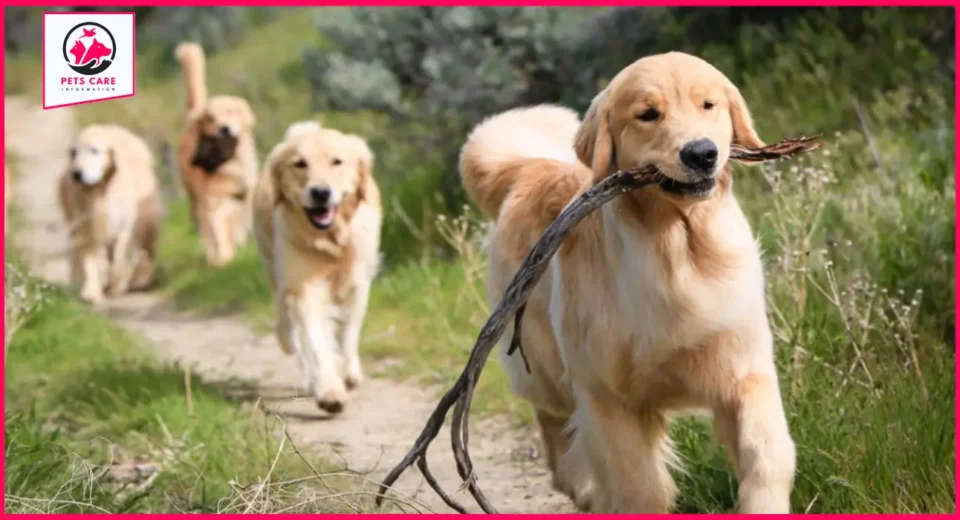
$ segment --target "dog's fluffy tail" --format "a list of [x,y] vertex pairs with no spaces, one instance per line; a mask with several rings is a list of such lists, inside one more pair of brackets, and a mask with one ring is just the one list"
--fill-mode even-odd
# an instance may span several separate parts
[[578,160],[573,147],[574,137],[580,125],[578,115],[570,109],[553,105],[539,105],[509,110],[486,119],[473,129],[461,150],[459,164],[461,178],[468,195],[488,217],[496,217],[501,205],[523,170],[517,166],[527,160],[548,159],[575,164]]
[[302,121],[293,123],[286,130],[283,141],[286,141],[299,135],[320,130],[322,127],[321,123],[314,121]]
[[186,107],[188,112],[196,111],[207,102],[207,87],[205,79],[205,59],[203,49],[199,44],[191,42],[185,42],[178,45],[175,51],[175,57],[180,62],[184,72],[186,87]]

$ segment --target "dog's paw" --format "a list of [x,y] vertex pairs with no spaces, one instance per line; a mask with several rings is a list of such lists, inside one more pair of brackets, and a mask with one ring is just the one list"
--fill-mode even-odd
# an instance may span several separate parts
[[137,265],[129,283],[128,290],[139,291],[148,290],[153,283],[155,274],[155,265],[151,262],[144,261]]
[[585,512],[591,512],[595,505],[594,494],[594,487],[592,479],[582,479],[583,481],[575,483],[568,482],[559,475],[555,473],[552,482],[554,489],[568,496],[579,510]]
[[208,262],[212,267],[219,268],[223,267],[230,263],[232,259],[232,256],[222,254],[216,255],[208,259]]
[[128,292],[128,288],[124,286],[118,285],[111,285],[106,289],[106,294],[111,297],[117,297],[122,295]]
[[578,489],[573,490],[568,494],[578,509],[584,512],[591,512],[594,507],[594,496],[595,494],[593,482],[590,482]]
[[122,295],[128,292],[129,288],[129,281],[120,276],[112,276],[106,289],[107,295],[114,297]]
[[348,390],[353,390],[358,387],[362,384],[364,378],[362,370],[359,366],[348,368],[347,373],[345,380],[345,385]]
[[316,397],[317,406],[322,410],[332,415],[338,414],[342,412],[345,406],[347,400],[346,389],[342,388],[337,388],[321,392]]
[[103,292],[101,289],[88,285],[81,290],[80,295],[80,299],[92,305],[98,305],[102,303],[104,298]]

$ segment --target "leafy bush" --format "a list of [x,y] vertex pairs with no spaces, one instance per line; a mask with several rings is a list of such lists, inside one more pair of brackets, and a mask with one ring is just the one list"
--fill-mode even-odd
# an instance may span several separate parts
[[185,40],[197,41],[202,44],[208,53],[213,53],[236,41],[249,28],[267,20],[275,14],[277,8],[259,7],[255,8],[249,7],[244,8],[217,6],[203,7],[169,7],[154,9],[148,19],[141,25],[144,35],[150,43],[158,44],[172,59],[172,52],[176,45]]
[[390,114],[397,121],[429,124],[425,132],[408,132],[405,145],[421,149],[435,149],[444,165],[439,183],[448,212],[459,208],[463,200],[455,167],[458,144],[471,125],[487,114],[523,103],[535,103],[555,98],[563,75],[553,64],[558,58],[569,54],[576,23],[592,11],[585,9],[514,7],[419,7],[415,8],[352,8],[341,16],[320,18],[317,25],[333,49],[308,49],[304,54],[305,69],[313,87],[315,104],[322,109],[349,110],[375,110]]
[[[490,112],[507,108],[519,102],[535,102],[554,98],[561,82],[558,67],[566,66],[566,57],[572,51],[576,26],[591,10],[523,7],[422,7],[379,9],[353,8],[345,17],[318,21],[319,29],[339,52],[329,53],[314,51],[305,53],[305,64],[316,91],[325,93],[319,102],[338,109],[381,108],[384,97],[393,99],[388,109],[409,114],[458,115],[472,121]],[[391,79],[383,84],[384,92],[373,91],[366,97],[337,88],[337,72],[365,63],[380,76],[390,75]],[[393,93],[402,88],[403,99]]]

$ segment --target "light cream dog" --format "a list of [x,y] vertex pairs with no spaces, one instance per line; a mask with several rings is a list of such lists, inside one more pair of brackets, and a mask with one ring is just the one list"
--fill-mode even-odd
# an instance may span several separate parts
[[373,154],[363,139],[308,122],[291,125],[283,141],[272,150],[266,161],[255,194],[254,224],[255,236],[275,292],[278,318],[277,335],[284,352],[295,354],[306,385],[311,391],[321,409],[333,414],[342,411],[347,398],[347,390],[359,385],[363,378],[359,352],[360,332],[366,312],[370,287],[377,271],[382,214],[379,191],[372,175]]
[[[97,303],[103,300],[105,289],[112,296],[124,293],[131,289],[144,289],[152,282],[155,265],[155,248],[159,223],[159,198],[152,154],[143,140],[124,128],[114,125],[93,125],[82,129],[76,137],[70,151],[69,167],[61,176],[58,188],[59,201],[70,231],[72,254],[72,281],[81,286],[80,295],[86,302]],[[106,284],[102,279],[101,266],[104,255],[108,264]]]
[[247,101],[239,97],[222,95],[208,98],[205,77],[205,61],[202,47],[195,43],[181,43],[175,51],[184,71],[187,94],[187,122],[179,144],[178,154],[181,177],[190,201],[191,214],[199,231],[208,263],[214,266],[223,266],[234,258],[238,249],[246,240],[251,224],[252,192],[257,176],[257,161],[253,130],[257,120]]
[[528,374],[519,355],[505,356],[510,337],[502,339],[501,354],[515,392],[534,403],[555,484],[583,506],[602,512],[667,513],[677,492],[667,466],[674,461],[668,438],[669,413],[703,408],[713,412],[717,436],[726,444],[739,477],[739,510],[750,513],[788,513],[795,466],[795,449],[788,430],[774,366],[772,337],[765,311],[763,271],[758,248],[749,225],[733,195],[729,156],[731,144],[762,146],[740,92],[723,74],[702,59],[677,52],[643,58],[621,71],[594,100],[581,126],[574,113],[561,107],[543,106],[507,111],[480,124],[469,137],[461,154],[461,174],[469,195],[496,221],[490,237],[489,297],[496,302],[537,238],[571,200],[616,170],[655,164],[667,180],[619,197],[580,223],[566,240],[527,304],[520,342],[533,372]]

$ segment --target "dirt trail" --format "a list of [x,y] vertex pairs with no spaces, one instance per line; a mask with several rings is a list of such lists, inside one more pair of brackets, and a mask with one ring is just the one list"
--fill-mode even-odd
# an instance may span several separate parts
[[[159,356],[189,365],[207,381],[223,381],[235,378],[256,382],[258,398],[266,409],[281,415],[295,444],[302,449],[378,480],[406,453],[436,402],[437,395],[413,386],[370,377],[353,394],[345,412],[331,420],[308,399],[296,397],[305,393],[290,384],[300,380],[294,359],[283,355],[272,336],[259,336],[237,319],[229,317],[201,317],[177,311],[161,294],[134,294],[110,301],[101,309],[117,323],[144,336]],[[68,144],[74,125],[70,109],[41,110],[38,106],[15,98],[6,98],[7,145],[18,155],[20,174],[11,199],[25,219],[14,240],[29,259],[33,271],[51,282],[64,283],[67,279],[66,236],[55,196],[56,179],[65,165]],[[538,456],[537,442],[531,434],[504,427],[501,421],[491,420],[473,427],[470,446],[482,487],[501,512],[573,512],[567,498],[552,490],[544,462]],[[449,433],[445,428],[431,450],[430,468],[449,493],[460,486],[449,445]],[[428,487],[415,467],[407,471],[396,487],[398,492],[416,499],[437,513],[450,511]],[[473,504],[465,490],[454,495],[464,504]]]

